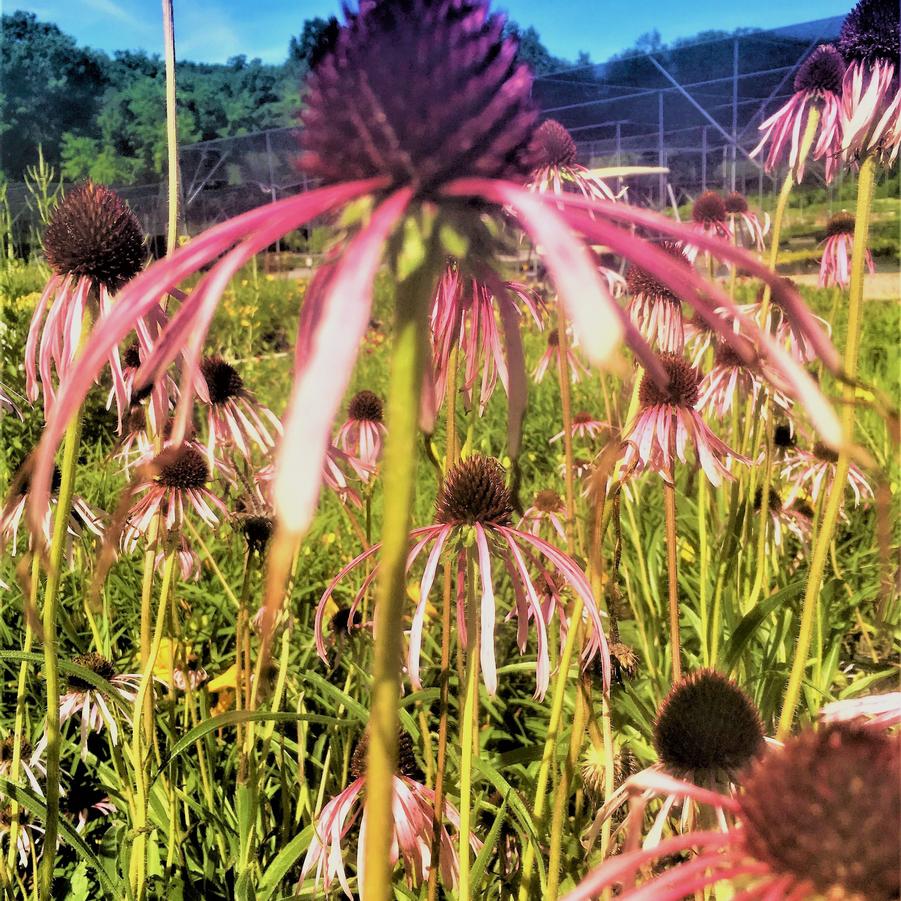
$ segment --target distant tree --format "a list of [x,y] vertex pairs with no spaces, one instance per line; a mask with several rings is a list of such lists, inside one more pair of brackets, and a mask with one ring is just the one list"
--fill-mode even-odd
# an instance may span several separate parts
[[540,76],[572,66],[572,62],[552,55],[544,45],[536,29],[531,26],[523,29],[514,22],[508,21],[505,27],[505,32],[518,40],[518,59],[528,64],[535,75]]
[[107,83],[106,58],[88,49],[78,47],[76,41],[51,23],[39,22],[33,13],[18,11],[1,17],[2,51],[0,55],[0,139],[2,143],[2,167],[9,178],[20,179],[26,165],[33,162],[37,145],[42,145],[48,163],[59,167],[62,134],[87,135],[96,134],[93,122],[100,96]]
[[289,43],[288,58],[288,65],[295,69],[296,73],[303,75],[316,63],[326,47],[333,41],[338,29],[338,20],[334,17],[325,20],[319,16],[305,21],[300,36],[292,37]]

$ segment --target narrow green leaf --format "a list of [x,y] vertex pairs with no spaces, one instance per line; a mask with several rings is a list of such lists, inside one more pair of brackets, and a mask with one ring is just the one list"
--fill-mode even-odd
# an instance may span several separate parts
[[509,795],[504,801],[485,840],[485,842],[476,859],[471,870],[471,885],[480,886],[486,868],[490,860],[499,837],[506,816]]

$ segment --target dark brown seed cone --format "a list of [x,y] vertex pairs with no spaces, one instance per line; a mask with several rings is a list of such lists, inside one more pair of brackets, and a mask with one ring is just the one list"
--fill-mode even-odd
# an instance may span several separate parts
[[[0,742],[0,766],[11,763],[13,759],[15,746],[15,735],[9,735]],[[26,760],[31,757],[33,749],[31,744],[26,740],[20,741],[20,760]]]
[[542,489],[537,492],[534,499],[533,506],[538,510],[545,513],[560,512],[564,511],[564,504],[559,494],[552,489]]
[[899,828],[901,821],[901,746],[897,735],[891,736],[838,724],[815,732],[809,730],[786,741],[784,749],[770,751],[757,761],[743,779],[744,789],[739,799],[746,846],[751,856],[770,865],[776,873],[789,875],[799,882],[808,881],[825,898],[885,901],[898,898],[901,887]]
[[613,679],[616,683],[621,684],[632,679],[637,675],[640,664],[640,658],[636,651],[630,646],[621,642],[614,642],[609,645],[610,659]]
[[735,683],[712,670],[701,670],[686,677],[675,684],[660,706],[654,726],[654,744],[661,762],[670,772],[689,775],[696,779],[704,774],[737,773],[764,749],[764,734],[760,715],[752,700]]
[[[419,771],[412,738],[403,728],[398,727],[398,760],[397,773],[414,779],[418,777]],[[359,739],[354,749],[350,763],[350,771],[355,780],[366,775],[369,740],[369,732],[368,727]]]
[[209,481],[209,468],[203,455],[195,448],[188,445],[164,449],[154,460],[152,465],[157,471],[157,482],[168,488],[186,490],[202,488]]
[[829,447],[824,443],[819,441],[814,444],[813,453],[816,458],[823,462],[836,463],[838,460],[838,453]]
[[866,63],[871,66],[878,61],[886,61],[897,67],[899,54],[901,50],[901,29],[899,29],[899,8],[897,0],[860,0],[846,17],[843,23],[838,40],[838,48],[846,61]]
[[141,360],[140,349],[137,342],[134,342],[126,348],[122,355],[122,363],[125,368],[136,369],[140,366]]
[[777,424],[774,430],[774,446],[784,449],[795,446],[795,439],[791,427],[788,422]]
[[718,341],[715,347],[714,354],[714,365],[733,368],[735,367],[747,368],[747,364],[735,350],[732,345],[724,341]]
[[362,4],[360,13],[348,13],[346,22],[307,80],[304,108],[301,169],[327,182],[343,182],[358,178],[385,177],[394,185],[409,185],[426,194],[458,177],[526,179],[531,169],[530,143],[538,114],[531,98],[531,74],[516,58],[516,42],[503,36],[503,17],[488,14],[486,3],[479,0],[376,0]]
[[436,518],[438,522],[447,524],[466,523],[471,525],[477,522],[483,525],[509,525],[513,511],[512,496],[505,482],[504,468],[493,458],[476,455],[455,465],[447,475],[436,502]]
[[699,399],[699,386],[701,378],[699,371],[680,355],[671,353],[657,355],[669,378],[669,384],[663,389],[648,372],[643,376],[639,389],[639,400],[643,408],[659,405],[667,405],[693,408]]
[[543,167],[570,167],[576,162],[577,154],[576,144],[568,130],[555,119],[547,119],[537,128],[534,135],[532,147],[534,155],[536,168]]
[[796,93],[803,92],[811,92],[821,94],[829,93],[840,95],[842,90],[842,83],[845,71],[845,64],[839,51],[831,44],[818,46],[804,61],[799,68],[794,81],[794,89]]
[[[108,681],[117,674],[113,663],[98,653],[93,651],[86,654],[74,656],[72,663],[89,670]],[[70,673],[67,677],[67,684],[71,689],[85,691],[93,689],[93,685],[76,675]]]
[[[633,297],[642,296],[646,298],[669,301],[676,304],[680,303],[680,299],[665,285],[654,276],[640,267],[631,264],[626,271],[626,292]],[[691,265],[682,248],[677,242],[665,241],[658,245],[659,249],[671,256],[676,264],[687,269]]]
[[348,407],[348,419],[360,421],[369,421],[379,423],[383,421],[383,403],[380,397],[372,391],[364,390],[357,393],[351,400]]
[[826,232],[827,237],[845,234],[848,235],[853,235],[855,228],[855,216],[851,213],[843,211],[833,215],[827,223]]
[[274,522],[272,518],[264,515],[247,513],[248,514],[237,514],[236,519],[238,526],[246,541],[249,550],[262,553],[268,544],[274,529]]
[[44,233],[44,251],[48,262],[55,272],[62,275],[87,276],[114,292],[140,271],[146,258],[144,236],[137,218],[122,198],[109,188],[88,181],[71,189],[53,213]]
[[724,206],[727,213],[735,215],[739,215],[748,212],[749,208],[747,200],[743,194],[737,191],[729,193],[724,200]]
[[723,198],[716,191],[706,191],[700,195],[693,205],[692,216],[695,221],[701,223],[726,223],[727,213]]
[[202,359],[200,366],[201,372],[204,377],[209,395],[211,404],[221,404],[242,394],[244,384],[243,380],[235,368],[219,356],[213,356]]

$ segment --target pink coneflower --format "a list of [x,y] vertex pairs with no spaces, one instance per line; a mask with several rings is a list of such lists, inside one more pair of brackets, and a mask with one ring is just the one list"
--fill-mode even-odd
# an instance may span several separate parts
[[455,261],[446,266],[438,283],[431,315],[431,339],[434,374],[436,409],[442,405],[446,390],[451,351],[458,346],[463,367],[462,393],[470,407],[478,400],[480,413],[484,411],[499,378],[508,397],[511,452],[516,453],[526,398],[526,374],[521,332],[524,315],[530,316],[540,330],[543,326],[544,307],[539,297],[525,285],[514,282],[503,282],[487,267],[482,268],[483,279],[466,275]]
[[348,406],[347,419],[338,431],[336,439],[340,449],[351,455],[352,461],[359,461],[364,464],[357,472],[363,482],[368,480],[381,456],[383,440],[386,434],[386,429],[383,422],[383,403],[380,397],[372,391],[364,390],[354,395]]
[[0,383],[0,415],[11,413],[21,418],[21,413],[12,398],[12,391]]
[[737,240],[739,232],[739,223],[743,226],[752,245],[759,251],[764,250],[764,237],[769,229],[769,218],[768,214],[762,224],[757,214],[750,210],[747,199],[744,195],[737,191],[733,191],[724,197],[724,205],[730,220],[730,230]]
[[[363,503],[361,496],[351,482],[355,477],[363,478],[366,482],[375,470],[333,444],[329,444],[322,465],[322,483],[339,497],[342,503],[348,503],[356,507],[362,507]],[[275,501],[274,496],[277,473],[275,464],[269,464],[258,472],[257,479],[264,492],[268,502],[274,506]]]
[[[139,329],[143,337],[143,342],[136,341],[127,347],[121,356],[122,384],[114,383],[107,398],[107,410],[115,398],[117,402],[118,432],[122,433],[123,427],[128,431],[128,418],[137,409],[145,410],[144,401],[149,397],[145,413],[147,430],[152,434],[160,434],[167,420],[171,404],[177,396],[177,388],[175,382],[167,372],[151,386],[144,386],[140,391],[135,388],[135,379],[142,361],[147,356],[157,334],[151,334],[143,323],[139,323]],[[127,400],[127,405],[123,406],[123,398]],[[156,331],[163,325],[162,319]]]
[[[825,238],[822,243],[823,253],[820,263],[819,278],[818,283],[820,287],[838,286],[846,289],[850,283],[850,264],[855,226],[855,218],[853,214],[843,211],[832,216],[827,225]],[[875,273],[875,266],[872,254],[869,248],[865,248],[865,262],[870,274]]]
[[[579,411],[572,416],[572,437],[592,440],[605,431],[611,429],[610,423],[596,419],[589,411]],[[564,432],[560,431],[549,439],[549,443],[557,442],[563,437]]]
[[275,437],[281,433],[281,423],[269,409],[258,403],[254,395],[245,386],[242,378],[234,366],[217,356],[203,358],[200,364],[201,376],[198,392],[206,404],[207,416],[207,457],[211,470],[215,470],[215,453],[220,446],[235,447],[245,460],[252,460],[252,448],[255,444],[266,453],[275,445]]
[[844,20],[837,44],[847,64],[842,87],[842,110],[843,150],[846,157],[859,160],[874,153],[883,165],[891,166],[897,157],[901,143],[901,92],[897,75],[899,51],[899,9],[894,0],[860,0]]
[[[681,299],[655,277],[638,266],[630,265],[626,272],[626,293],[630,296],[629,312],[633,322],[644,337],[661,352],[681,353],[684,347],[685,339]],[[661,244],[659,248],[672,257],[674,264],[688,268],[691,264],[681,246],[675,242],[668,241]]]
[[558,120],[546,119],[534,132],[531,147],[534,167],[530,185],[534,190],[541,192],[551,191],[556,194],[575,190],[585,196],[614,200],[618,196],[605,182],[591,171],[577,162],[577,147],[569,131]]
[[722,237],[730,236],[727,208],[723,197],[714,190],[706,190],[693,203],[691,214],[693,227],[697,230],[716,234]]
[[808,119],[810,106],[818,107],[820,114],[817,133],[813,147],[813,158],[824,161],[826,182],[830,182],[837,170],[842,146],[842,125],[841,120],[842,82],[845,75],[845,64],[841,54],[833,45],[827,44],[818,47],[803,61],[795,76],[793,95],[780,109],[761,124],[762,139],[750,156],[756,156],[769,144],[765,160],[765,170],[770,173],[782,162],[787,148],[789,165],[797,183],[802,182],[806,160],[800,155],[800,145]]
[[[30,495],[32,482],[30,459],[26,459],[13,473],[10,492],[7,502],[0,515],[0,542],[4,546],[11,546],[12,555],[17,552],[19,530],[25,515],[26,507]],[[81,537],[87,532],[99,537],[103,532],[103,522],[101,516],[81,496],[75,495],[72,501],[72,507],[66,532],[70,538]],[[53,504],[46,509],[41,526],[41,533],[45,541],[49,542],[51,533]],[[51,485],[52,503],[60,486],[61,476],[59,469],[54,466]]]
[[0,840],[5,840],[11,831],[13,821],[16,820],[16,848],[19,867],[26,871],[33,871],[37,865],[36,833],[44,833],[44,828],[30,821],[26,813],[20,808],[14,816],[10,804],[0,805]]
[[[509,616],[517,618],[519,650],[525,652],[530,620],[534,620],[538,638],[536,696],[543,697],[548,685],[550,672],[547,627],[555,611],[564,616],[559,590],[566,585],[582,599],[588,618],[588,636],[582,658],[586,666],[597,652],[603,655],[605,687],[609,684],[609,663],[607,647],[598,609],[585,575],[572,559],[544,540],[531,533],[512,527],[513,500],[501,465],[492,458],[473,456],[453,467],[445,478],[436,502],[436,524],[415,529],[409,534],[413,545],[406,562],[407,571],[430,545],[409,637],[407,669],[413,686],[420,687],[420,658],[426,607],[443,549],[447,548],[455,561],[458,594],[465,591],[466,556],[470,542],[475,549],[476,563],[482,590],[480,603],[481,631],[480,662],[485,685],[492,696],[496,691],[495,628],[497,609],[492,560],[502,565],[512,584],[516,602]],[[323,627],[325,609],[336,587],[349,572],[377,553],[381,545],[374,545],[342,568],[328,586],[317,607],[315,626],[317,647],[322,658],[326,660]],[[350,608],[355,611],[379,570],[376,565],[367,575]],[[461,602],[457,607],[461,646],[468,647]],[[532,578],[529,569],[537,570],[539,579]]]
[[[559,345],[559,334],[555,328],[548,331],[546,348],[531,375],[536,383],[541,383],[548,371],[558,373],[560,352]],[[578,382],[590,373],[589,368],[584,364],[575,351],[573,345],[575,343],[570,333],[566,353],[570,371],[570,376],[573,382]]]
[[132,488],[132,496],[143,495],[128,511],[122,538],[123,546],[132,551],[141,537],[146,534],[153,520],[158,516],[163,533],[181,532],[186,507],[191,510],[207,525],[214,526],[218,523],[217,513],[227,513],[226,505],[206,487],[211,477],[205,454],[193,444],[185,444],[179,447],[169,446],[143,466],[144,471],[141,481]]
[[[810,536],[812,529],[812,519],[802,507],[793,505],[796,498],[787,497],[785,502],[777,489],[770,488],[768,494],[768,513],[770,520],[772,540],[776,548],[780,548],[786,534],[792,534],[799,542],[806,543]],[[758,487],[755,493],[753,508],[758,514],[762,506],[762,488]]]
[[[764,730],[759,711],[748,695],[733,681],[712,670],[704,669],[684,677],[674,685],[659,707],[653,727],[653,741],[658,759],[656,763],[625,780],[606,802],[597,815],[587,836],[588,844],[592,843],[605,820],[609,818],[634,795],[643,808],[652,798],[661,797],[663,801],[645,840],[645,846],[658,843],[667,820],[682,797],[676,790],[677,780],[686,780],[701,787],[718,784],[735,785],[748,765],[765,750]],[[680,826],[682,830],[688,829],[696,812],[695,804],[687,804],[682,807]],[[713,804],[723,824],[722,805]]]
[[[53,272],[35,309],[27,337],[25,358],[26,390],[29,400],[35,401],[43,390],[46,417],[55,397],[54,376],[61,381],[75,358],[83,332],[85,314],[90,311],[94,317],[109,313],[113,306],[112,296],[140,271],[147,257],[144,236],[137,218],[122,198],[107,187],[88,181],[71,189],[53,213],[44,233],[44,252]],[[131,400],[124,376],[118,346],[111,346],[105,356],[110,365],[120,421]],[[140,341],[145,344],[165,324],[166,316],[156,302],[131,320]]]
[[96,782],[92,780],[85,765],[79,765],[66,784],[66,788],[60,799],[60,812],[74,821],[76,832],[84,832],[89,822],[108,817],[115,813],[116,808],[108,796]]
[[893,728],[901,723],[901,692],[897,691],[863,697],[853,697],[828,703],[820,710],[820,718],[823,723],[848,723],[863,729],[883,730]]
[[[899,832],[897,825],[901,818],[901,749],[898,737],[841,725],[814,732],[809,730],[786,741],[784,748],[772,748],[755,762],[742,780],[743,791],[735,799],[683,782],[673,787],[685,797],[709,804],[714,799],[735,817],[725,832],[698,831],[665,840],[652,848],[630,852],[608,860],[590,873],[563,901],[586,901],[599,897],[610,886],[622,884],[620,899],[678,901],[724,881],[745,901],[785,899],[846,898],[889,901],[901,892]],[[639,871],[654,860],[695,848],[698,854],[665,869],[644,885],[629,887]]]
[[[116,689],[116,698],[106,697],[102,691],[78,675],[72,674],[67,676],[68,691],[60,698],[59,720],[61,726],[71,718],[78,716],[80,720],[80,756],[84,760],[88,753],[87,743],[90,732],[100,733],[105,727],[109,729],[112,745],[118,744],[119,727],[113,709],[124,702],[129,704],[134,701],[141,678],[140,673],[118,674],[112,662],[94,651],[73,658],[73,663],[86,669],[105,680]],[[47,738],[43,736],[38,746],[43,749]]]
[[[837,454],[821,442],[816,442],[811,450],[797,449],[792,453],[786,454],[781,472],[782,479],[792,484],[789,494],[789,500],[802,492],[807,492],[815,506],[822,492],[830,492],[834,481],[838,458]],[[849,466],[847,482],[853,492],[857,507],[863,498],[871,498],[874,492],[863,472],[852,462]]]
[[536,492],[532,505],[526,509],[518,526],[520,530],[524,529],[539,537],[542,525],[548,524],[559,538],[565,541],[565,533],[562,517],[565,517],[565,505],[559,494],[552,489],[543,489]]
[[689,443],[693,446],[701,467],[712,484],[719,487],[724,477],[730,481],[734,478],[722,462],[728,457],[742,463],[751,462],[730,448],[709,430],[697,409],[700,393],[700,373],[686,360],[677,354],[661,354],[658,359],[669,375],[669,384],[666,389],[661,389],[648,374],[643,375],[639,390],[640,411],[626,439],[627,446],[623,461],[626,471],[634,467],[638,472],[650,469],[669,479],[676,459],[686,463],[685,449]]
[[[44,793],[42,781],[46,780],[46,769],[40,747],[33,747],[27,740],[21,740],[20,748],[19,770],[25,777],[30,787],[39,797],[43,797]],[[0,776],[6,779],[10,778],[12,768],[15,745],[15,738],[12,734],[0,741]]]
[[[301,871],[301,883],[315,870],[314,884],[318,892],[327,893],[336,879],[349,899],[354,897],[343,861],[347,852],[348,836],[358,821],[356,876],[361,899],[364,880],[364,854],[367,813],[364,801],[369,733],[363,733],[354,750],[350,766],[353,781],[338,795],[325,805],[315,822],[313,835]],[[435,828],[435,792],[419,782],[419,770],[410,736],[401,729],[398,736],[398,767],[393,779],[393,834],[390,853],[392,868],[402,859],[407,883],[416,888],[428,879]],[[441,879],[446,887],[455,889],[458,872],[458,856],[446,825],[438,823]],[[443,817],[459,830],[460,817],[456,808],[445,799]],[[478,853],[481,843],[472,833],[469,840],[474,852]]]
[[717,342],[714,354],[714,365],[700,382],[697,408],[711,411],[717,418],[724,419],[736,402],[751,399],[756,400],[762,391],[767,392],[776,405],[788,412],[792,402],[775,387],[774,383],[778,384],[778,378],[767,382],[761,361],[746,363],[728,344]]
[[[302,113],[304,150],[298,165],[326,186],[244,214],[210,229],[130,282],[91,335],[79,365],[70,371],[43,435],[36,482],[36,509],[46,503],[52,454],[105,359],[160,296],[220,257],[180,306],[138,374],[142,384],[156,378],[181,351],[185,354],[174,441],[181,440],[205,338],[224,288],[238,268],[285,233],[366,197],[372,214],[354,217],[338,250],[315,274],[301,312],[295,359],[295,382],[278,457],[277,512],[283,534],[291,541],[309,526],[319,492],[322,460],[371,316],[373,281],[389,239],[407,223],[417,229],[421,212],[446,214],[453,227],[438,230],[424,243],[430,267],[465,243],[482,248],[491,235],[486,218],[515,223],[539,247],[572,327],[590,361],[606,363],[624,338],[659,379],[664,380],[647,347],[609,293],[596,268],[587,243],[605,244],[621,257],[639,263],[700,310],[732,305],[730,299],[694,272],[674,273],[668,257],[635,233],[636,226],[685,240],[685,227],[663,216],[622,204],[569,194],[533,193],[518,184],[529,175],[529,149],[537,115],[528,68],[516,61],[516,42],[503,35],[503,18],[490,14],[486,0],[366,0],[347,19],[308,77]],[[837,418],[809,380],[786,359],[794,384],[834,443],[841,442]],[[699,233],[690,240],[770,282],[774,276],[739,250]],[[838,354],[818,332],[815,337],[829,366],[838,369]],[[480,260],[497,257],[490,247]],[[805,308],[791,297],[801,318]],[[403,64],[385,66],[386,58]]]

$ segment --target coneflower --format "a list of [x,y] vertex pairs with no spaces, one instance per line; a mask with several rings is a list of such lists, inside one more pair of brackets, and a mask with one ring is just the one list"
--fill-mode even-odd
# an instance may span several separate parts
[[540,124],[534,133],[531,146],[533,171],[531,176],[530,185],[535,191],[559,194],[565,191],[578,191],[584,196],[612,200],[619,196],[599,176],[576,161],[578,153],[575,141],[569,131],[558,120],[548,119]]
[[[75,358],[84,328],[84,317],[89,311],[93,318],[111,312],[114,295],[140,271],[147,257],[144,235],[137,218],[122,198],[108,187],[88,181],[69,190],[53,213],[44,233],[44,252],[53,274],[45,287],[32,318],[26,343],[25,366],[27,396],[34,402],[43,391],[45,416],[49,414],[55,395],[55,381],[61,381]],[[132,319],[132,327],[137,330],[138,341],[148,350],[150,342],[167,321],[162,308],[155,302]],[[130,405],[129,387],[125,380],[118,347],[111,346],[105,356],[110,365],[120,421]]]
[[[850,285],[851,255],[855,225],[855,218],[853,214],[843,211],[832,216],[827,223],[825,238],[821,243],[823,249],[820,264],[818,286],[823,287],[838,286],[844,289]],[[870,273],[875,273],[875,266],[872,254],[869,248],[865,248],[864,261]]]
[[[837,467],[838,455],[823,443],[818,441],[809,449],[795,448],[794,452],[785,454],[780,477],[790,485],[789,499],[805,492],[815,505],[823,492],[831,492]],[[850,463],[847,482],[853,493],[856,506],[860,504],[862,499],[873,497],[873,490],[862,470],[855,463]]]
[[[687,898],[720,882],[741,883],[743,900],[776,899],[854,898],[869,901],[890,901],[901,893],[900,846],[897,825],[901,818],[901,743],[898,738],[838,724],[818,731],[808,730],[786,741],[784,748],[772,748],[756,760],[742,779],[742,792],[734,798],[674,780],[673,790],[681,797],[704,803],[717,803],[735,819],[724,831],[696,831],[670,838],[648,848],[612,858],[591,872],[563,901],[590,901],[617,883],[624,887],[618,898]],[[698,852],[639,887],[628,887],[640,869],[654,860],[688,849]]]
[[534,535],[539,536],[542,525],[547,524],[562,541],[567,540],[563,524],[565,516],[565,503],[558,493],[552,489],[543,489],[536,492],[533,502],[524,512],[518,528],[527,530]]
[[[572,559],[540,537],[512,526],[513,499],[500,464],[492,458],[473,456],[456,465],[445,478],[436,502],[436,523],[411,531],[412,549],[405,564],[408,572],[419,556],[429,549],[410,632],[407,668],[413,686],[420,686],[420,657],[427,605],[443,551],[448,553],[457,573],[458,591],[465,591],[465,558],[470,545],[475,548],[476,569],[481,585],[479,608],[481,638],[479,652],[484,682],[490,694],[496,693],[495,627],[498,601],[492,562],[501,566],[509,577],[514,589],[513,613],[518,623],[518,645],[521,653],[525,653],[529,624],[534,623],[537,633],[538,654],[535,695],[543,697],[549,682],[548,623],[555,613],[563,618],[565,607],[559,593],[565,585],[582,599],[587,615],[588,635],[582,659],[586,665],[599,652],[602,656],[605,687],[609,685],[609,656],[599,612],[585,574]],[[323,660],[327,660],[323,629],[326,607],[336,587],[351,571],[380,551],[376,544],[344,566],[327,587],[317,607],[315,624],[317,648]],[[350,608],[355,612],[377,573],[377,565],[367,575]],[[468,647],[467,632],[461,625],[460,646]],[[529,574],[532,568],[539,570],[540,580]],[[552,571],[560,578],[559,586],[549,575]]]
[[[585,410],[581,410],[572,416],[572,436],[591,440],[595,439],[604,431],[611,429],[610,423],[596,419],[593,414]],[[549,438],[549,443],[557,442],[565,435],[562,431]]]
[[[549,371],[559,373],[560,346],[559,335],[556,327],[548,331],[545,350],[532,372],[532,377],[536,383],[540,383]],[[589,375],[590,370],[575,351],[575,337],[569,332],[566,350],[566,357],[572,381],[577,382]]]
[[759,251],[764,251],[764,238],[769,229],[769,215],[766,215],[763,224],[755,213],[751,211],[746,197],[741,192],[733,191],[724,197],[724,205],[730,220],[730,230],[737,240],[740,232],[739,223],[743,226],[752,245]]
[[901,92],[897,72],[901,41],[899,37],[899,9],[894,0],[860,0],[844,20],[837,44],[847,64],[842,90],[842,113],[843,151],[846,157],[856,161],[873,153],[885,167],[891,166],[897,157],[901,143]]
[[[628,312],[640,333],[660,352],[682,353],[685,339],[681,300],[659,279],[634,264],[626,269],[626,292],[630,299]],[[672,257],[674,264],[688,269],[691,264],[681,246],[675,242],[668,241],[661,244],[659,248]]]
[[[348,898],[354,897],[345,867],[348,836],[356,822],[360,822],[359,834],[356,838],[356,876],[360,894],[363,886],[366,819],[365,797],[368,744],[368,732],[364,732],[355,746],[350,763],[351,781],[344,790],[325,805],[314,823],[314,832],[301,871],[301,883],[315,870],[314,885],[317,891],[327,893],[336,879]],[[391,860],[392,869],[402,859],[407,883],[414,887],[421,885],[428,877],[435,831],[435,792],[422,784],[411,736],[401,729],[398,736],[398,762],[392,785],[394,820]],[[444,822],[437,823],[441,879],[448,889],[456,888],[458,860],[455,845]],[[446,799],[443,814],[446,821],[459,829],[460,814]],[[473,851],[477,853],[482,843],[471,833],[469,840]]]
[[839,164],[842,141],[841,106],[845,63],[840,52],[830,43],[818,47],[803,61],[795,76],[792,96],[780,109],[761,124],[760,129],[763,135],[759,144],[751,153],[752,158],[768,147],[764,163],[767,172],[772,172],[787,155],[790,168],[797,184],[803,180],[806,159],[801,157],[801,139],[812,107],[818,109],[819,117],[813,150],[813,157],[824,162],[826,182],[831,182]]
[[381,457],[383,441],[387,432],[383,420],[383,400],[371,390],[363,390],[353,396],[348,406],[346,420],[337,433],[336,441],[339,448],[350,455],[352,463],[359,460],[363,465],[357,471],[362,481],[367,481]]

